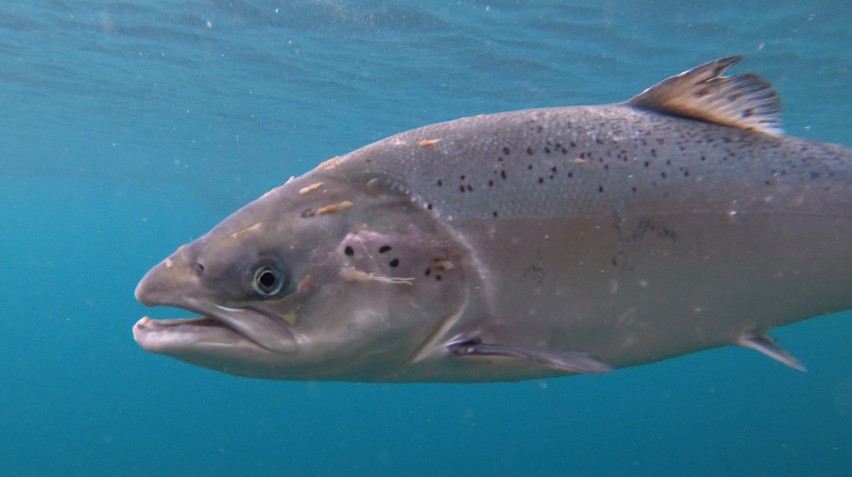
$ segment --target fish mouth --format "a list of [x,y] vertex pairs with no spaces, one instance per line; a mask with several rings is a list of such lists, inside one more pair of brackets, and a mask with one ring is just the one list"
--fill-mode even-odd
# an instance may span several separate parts
[[208,348],[215,348],[223,346],[236,347],[261,348],[257,344],[223,324],[209,317],[178,319],[155,319],[145,316],[136,322],[133,328],[134,338],[138,345],[147,351],[160,354],[180,354],[191,349]]
[[178,354],[182,351],[203,348],[224,351],[224,347],[236,348],[251,348],[276,354],[289,353],[297,348],[297,341],[289,325],[284,319],[263,310],[247,307],[227,307],[206,300],[184,296],[158,296],[162,293],[151,293],[144,285],[145,279],[136,290],[136,298],[146,306],[169,306],[179,308],[202,316],[199,317],[166,319],[153,319],[147,316],[140,319],[133,327],[134,338],[141,347],[148,351],[164,354]]

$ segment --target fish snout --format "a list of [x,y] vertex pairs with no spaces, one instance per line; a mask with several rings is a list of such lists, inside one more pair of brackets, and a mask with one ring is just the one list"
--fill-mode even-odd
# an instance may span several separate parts
[[146,273],[135,289],[135,296],[138,301],[146,306],[173,305],[176,297],[189,288],[197,284],[198,278],[194,272],[186,253],[185,248],[181,247],[174,253]]

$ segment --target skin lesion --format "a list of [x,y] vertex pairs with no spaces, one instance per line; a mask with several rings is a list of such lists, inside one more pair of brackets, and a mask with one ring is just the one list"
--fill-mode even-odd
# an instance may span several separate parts
[[312,192],[318,189],[324,185],[324,183],[322,182],[318,182],[305,187],[299,190],[299,194],[302,195]]
[[353,205],[353,203],[349,201],[343,201],[336,204],[330,204],[320,208],[316,210],[316,215],[324,215],[340,211],[344,211],[350,209]]
[[431,268],[436,271],[447,271],[452,270],[455,266],[452,261],[446,260],[442,260],[437,258],[432,261]]
[[651,236],[673,242],[678,240],[678,234],[674,229],[663,222],[657,221],[649,217],[639,217],[632,226],[625,230],[623,223],[616,223],[616,228],[618,229],[620,241],[625,242],[637,241],[646,237]]
[[372,281],[390,284],[403,284],[413,286],[414,278],[412,277],[390,277],[377,274],[373,272],[368,273],[351,266],[341,268],[339,275],[345,282],[361,282]]

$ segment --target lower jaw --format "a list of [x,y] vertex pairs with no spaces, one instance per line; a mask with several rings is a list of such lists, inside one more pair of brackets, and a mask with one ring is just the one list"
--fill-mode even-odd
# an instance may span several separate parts
[[214,319],[209,317],[155,320],[148,317],[143,317],[133,327],[134,340],[146,351],[162,354],[175,354],[188,351],[203,346],[208,347],[215,346],[222,347],[243,345],[252,342],[245,337]]

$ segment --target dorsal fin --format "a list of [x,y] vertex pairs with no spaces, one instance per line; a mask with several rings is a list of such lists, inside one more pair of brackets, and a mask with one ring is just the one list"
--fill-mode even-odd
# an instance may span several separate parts
[[741,56],[732,56],[704,64],[654,85],[628,101],[630,105],[660,112],[723,125],[760,131],[772,135],[783,135],[781,120],[781,104],[778,96],[771,84],[753,73],[749,73],[728,77],[721,75],[729,68],[742,60]]

